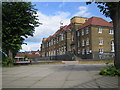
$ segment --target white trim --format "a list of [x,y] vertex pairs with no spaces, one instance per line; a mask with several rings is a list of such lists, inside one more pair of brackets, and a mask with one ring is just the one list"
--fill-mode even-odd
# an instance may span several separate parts
[[102,33],[103,30],[102,27],[99,27],[98,29],[98,33]]
[[99,39],[99,45],[103,45],[103,39]]
[[84,34],[84,29],[82,29],[82,37]]
[[101,49],[100,47],[99,52],[101,55],[104,51],[104,49],[102,48]]
[[114,30],[113,29],[109,29],[109,34],[113,34],[112,35],[114,34]]

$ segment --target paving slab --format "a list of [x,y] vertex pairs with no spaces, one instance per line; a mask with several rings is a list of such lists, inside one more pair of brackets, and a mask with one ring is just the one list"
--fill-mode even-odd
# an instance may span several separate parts
[[66,64],[62,65],[29,65],[16,67],[10,68],[3,68],[2,73],[3,71],[2,76],[3,81],[2,86],[4,88],[117,88],[118,86],[118,78],[116,77],[108,77],[99,75],[99,72],[101,68],[105,67],[105,65],[103,64]]

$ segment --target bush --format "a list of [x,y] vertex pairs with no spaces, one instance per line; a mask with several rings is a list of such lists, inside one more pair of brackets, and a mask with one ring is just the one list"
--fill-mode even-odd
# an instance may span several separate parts
[[106,75],[111,76],[120,76],[120,70],[116,69],[115,66],[111,65],[108,65],[108,66],[102,69],[99,74],[102,75],[108,76]]
[[2,62],[2,65],[5,66],[12,66],[15,61],[14,59],[11,59],[7,57],[5,57]]

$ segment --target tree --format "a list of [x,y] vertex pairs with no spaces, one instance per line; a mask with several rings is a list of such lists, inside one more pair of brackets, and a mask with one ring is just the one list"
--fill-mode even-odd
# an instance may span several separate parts
[[[103,13],[106,17],[110,17],[111,18],[113,22],[114,33],[114,37],[115,41],[114,39],[115,47],[115,57],[114,64],[116,68],[120,69],[120,1],[118,2],[94,2],[98,5],[97,6],[100,10],[100,12],[104,12]],[[91,2],[87,2],[87,4],[91,4]]]
[[28,38],[28,36],[33,36],[34,30],[35,32],[35,26],[36,28],[39,24],[36,13],[37,9],[34,8],[35,5],[32,5],[31,2],[3,2],[2,5],[2,49],[8,56],[8,57],[12,59],[21,48],[21,45],[25,43],[24,42],[25,38]]

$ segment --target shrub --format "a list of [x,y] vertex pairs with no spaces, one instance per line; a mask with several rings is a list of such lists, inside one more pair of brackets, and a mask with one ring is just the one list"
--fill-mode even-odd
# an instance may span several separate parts
[[5,66],[12,66],[15,61],[14,59],[11,59],[7,57],[5,57],[2,62],[2,65]]
[[108,76],[106,75],[111,76],[120,76],[120,70],[115,68],[116,67],[112,65],[108,65],[108,66],[102,69],[99,74],[102,75]]

